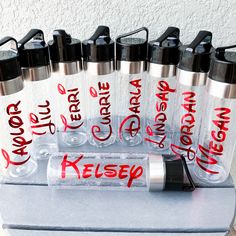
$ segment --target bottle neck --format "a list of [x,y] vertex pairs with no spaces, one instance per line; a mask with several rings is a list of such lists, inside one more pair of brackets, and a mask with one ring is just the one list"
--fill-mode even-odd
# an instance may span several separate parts
[[181,84],[187,86],[204,86],[206,84],[207,74],[208,73],[197,72],[193,72],[184,70],[177,68],[177,81]]
[[209,94],[216,97],[223,99],[236,99],[236,84],[233,84],[221,82],[214,80],[208,77],[206,83],[206,89],[208,93]]

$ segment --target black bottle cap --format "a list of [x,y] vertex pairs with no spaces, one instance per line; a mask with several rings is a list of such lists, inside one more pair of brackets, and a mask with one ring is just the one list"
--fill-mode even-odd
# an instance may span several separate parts
[[0,81],[5,81],[13,79],[21,75],[21,70],[19,62],[19,57],[18,53],[17,42],[14,38],[10,37],[5,37],[0,40],[0,46],[2,46],[7,43],[10,42],[14,42],[14,43],[16,47],[16,51],[14,50],[0,50]]
[[[116,59],[120,61],[146,61],[147,57],[147,52],[148,34],[148,30],[145,26],[141,28],[136,30],[119,36],[116,39]],[[145,30],[146,34],[146,38],[129,37],[127,36],[132,36],[140,32]]]
[[32,67],[45,66],[49,65],[49,54],[48,47],[44,40],[44,36],[43,31],[42,31],[38,29],[31,29],[25,37],[23,38],[18,42],[19,48],[20,61],[21,67]]
[[212,33],[208,31],[200,31],[194,40],[188,45],[181,46],[180,49],[181,53],[180,54],[180,61],[178,67],[180,69],[193,72],[201,72],[206,73],[209,71],[210,63],[210,58],[212,51],[213,47],[212,46]]
[[50,54],[50,58],[52,62],[66,62],[81,61],[81,41],[77,39],[72,38],[71,35],[67,34],[65,30],[64,30],[58,29],[60,30],[54,30],[53,33],[53,40],[49,41],[48,43]]
[[105,26],[98,26],[97,30],[95,32],[91,37],[91,38],[82,42],[83,57],[84,61],[89,62],[103,62],[110,61],[114,60],[114,42],[110,37],[110,32],[109,27]]
[[[184,156],[167,155],[163,155],[163,157],[165,164],[166,169],[165,184],[164,190],[185,191],[193,191],[195,188],[195,186],[191,176],[188,169]],[[187,177],[187,182],[186,180]]]
[[214,54],[212,57],[210,69],[209,74],[209,78],[210,78],[217,81],[232,84],[236,84],[236,52],[231,51],[225,52],[226,49],[236,48],[236,44],[232,46],[224,47],[220,47],[216,49]]
[[148,62],[153,63],[165,65],[177,65],[179,61],[179,56],[180,52],[179,51],[179,47],[181,43],[179,39],[179,35],[180,31],[179,28],[173,27],[168,27],[166,31],[157,39],[149,42],[148,47]]

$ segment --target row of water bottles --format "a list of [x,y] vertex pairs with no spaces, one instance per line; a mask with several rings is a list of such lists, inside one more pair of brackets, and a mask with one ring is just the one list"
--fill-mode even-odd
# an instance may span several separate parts
[[[79,147],[87,142],[96,147],[106,147],[116,142],[120,145],[129,146],[143,145],[151,152],[166,154],[172,153],[185,156],[186,161],[193,163],[196,176],[202,181],[215,183],[224,181],[229,173],[236,141],[236,133],[234,129],[234,120],[236,120],[236,53],[224,51],[236,46],[218,48],[214,50],[212,46],[212,33],[207,31],[200,31],[194,40],[188,45],[182,45],[179,38],[179,28],[169,27],[158,39],[148,42],[148,30],[144,27],[137,30],[117,37],[115,42],[111,39],[108,26],[99,26],[91,38],[82,42],[73,38],[63,30],[54,30],[53,39],[46,44],[42,30],[34,29],[18,42],[13,37],[5,37],[0,42],[1,48],[5,47],[8,42],[12,43],[10,49],[0,50],[0,83],[1,103],[0,121],[1,127],[0,138],[1,172],[7,176],[16,177],[28,175],[34,171],[37,165],[34,160],[48,158],[51,154],[58,151],[58,144],[70,147]],[[138,36],[142,33],[146,33],[144,37]]]

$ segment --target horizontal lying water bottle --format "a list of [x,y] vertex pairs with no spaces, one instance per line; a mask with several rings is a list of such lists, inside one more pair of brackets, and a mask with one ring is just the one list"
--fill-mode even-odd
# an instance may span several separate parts
[[49,159],[47,171],[48,186],[57,186],[61,187],[66,186],[75,186],[79,189],[130,190],[158,191],[167,190],[192,191],[194,190],[194,185],[190,175],[184,158],[173,155],[136,154],[124,153],[56,153]]

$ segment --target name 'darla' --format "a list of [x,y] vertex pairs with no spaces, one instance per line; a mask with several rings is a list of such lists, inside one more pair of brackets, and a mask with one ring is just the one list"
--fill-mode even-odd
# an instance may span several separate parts
[[124,132],[129,133],[131,137],[134,137],[139,131],[141,127],[140,126],[140,109],[141,89],[141,79],[134,79],[136,80],[132,80],[129,82],[132,87],[134,90],[130,92],[131,97],[129,101],[130,107],[128,108],[131,113],[131,115],[127,116],[121,123],[119,129],[119,137],[121,141],[122,139],[122,133]]
[[11,153],[13,154],[14,158],[15,156],[24,157],[24,159],[20,161],[16,161],[16,159],[12,160],[11,159],[10,153],[4,149],[1,149],[2,154],[5,160],[6,160],[6,164],[5,168],[8,168],[10,164],[13,165],[22,165],[27,162],[30,158],[30,155],[28,155],[28,145],[32,143],[32,139],[26,140],[25,136],[24,138],[25,131],[23,127],[24,127],[24,123],[21,117],[21,113],[22,113],[20,106],[21,105],[21,101],[16,102],[18,103],[13,104],[9,104],[6,109],[7,114],[9,118],[8,123],[11,128],[10,129],[10,134],[12,138],[12,148]]
[[[168,118],[165,112],[168,108],[168,106],[169,96],[168,98],[169,93],[174,93],[176,89],[172,89],[169,85],[167,81],[158,81],[157,88],[156,98],[158,99],[155,104],[156,114],[154,118],[155,123],[152,128],[150,125],[146,127],[146,132],[149,137],[145,137],[145,141],[150,142],[157,146],[157,147],[161,149],[165,147],[164,142],[166,138],[166,122]],[[154,137],[161,137],[161,141],[156,141]]]
[[143,174],[143,167],[139,165],[129,165],[128,163],[124,164],[119,164],[109,163],[109,159],[105,165],[103,164],[105,163],[93,163],[89,162],[90,160],[86,163],[85,164],[83,159],[83,164],[80,163],[84,157],[83,153],[77,157],[74,161],[72,161],[68,158],[68,154],[64,154],[63,161],[62,159],[61,166],[61,178],[64,179],[69,178],[71,177],[66,175],[68,175],[67,170],[70,169],[70,174],[71,172],[71,168],[75,171],[76,175],[76,177],[78,181],[82,179],[100,179],[100,181],[104,180],[105,179],[114,179],[127,180],[127,186],[128,188],[132,187],[133,181],[139,179]]
[[222,107],[218,108],[213,109],[216,113],[216,119],[212,120],[213,128],[212,126],[211,135],[211,139],[209,142],[208,147],[204,147],[204,144],[199,144],[198,147],[199,152],[196,158],[196,161],[200,168],[204,170],[206,172],[212,174],[218,174],[219,172],[214,170],[214,165],[218,164],[218,159],[223,155],[224,149],[224,142],[227,136],[228,126],[230,122],[230,117],[231,109],[229,108]]

